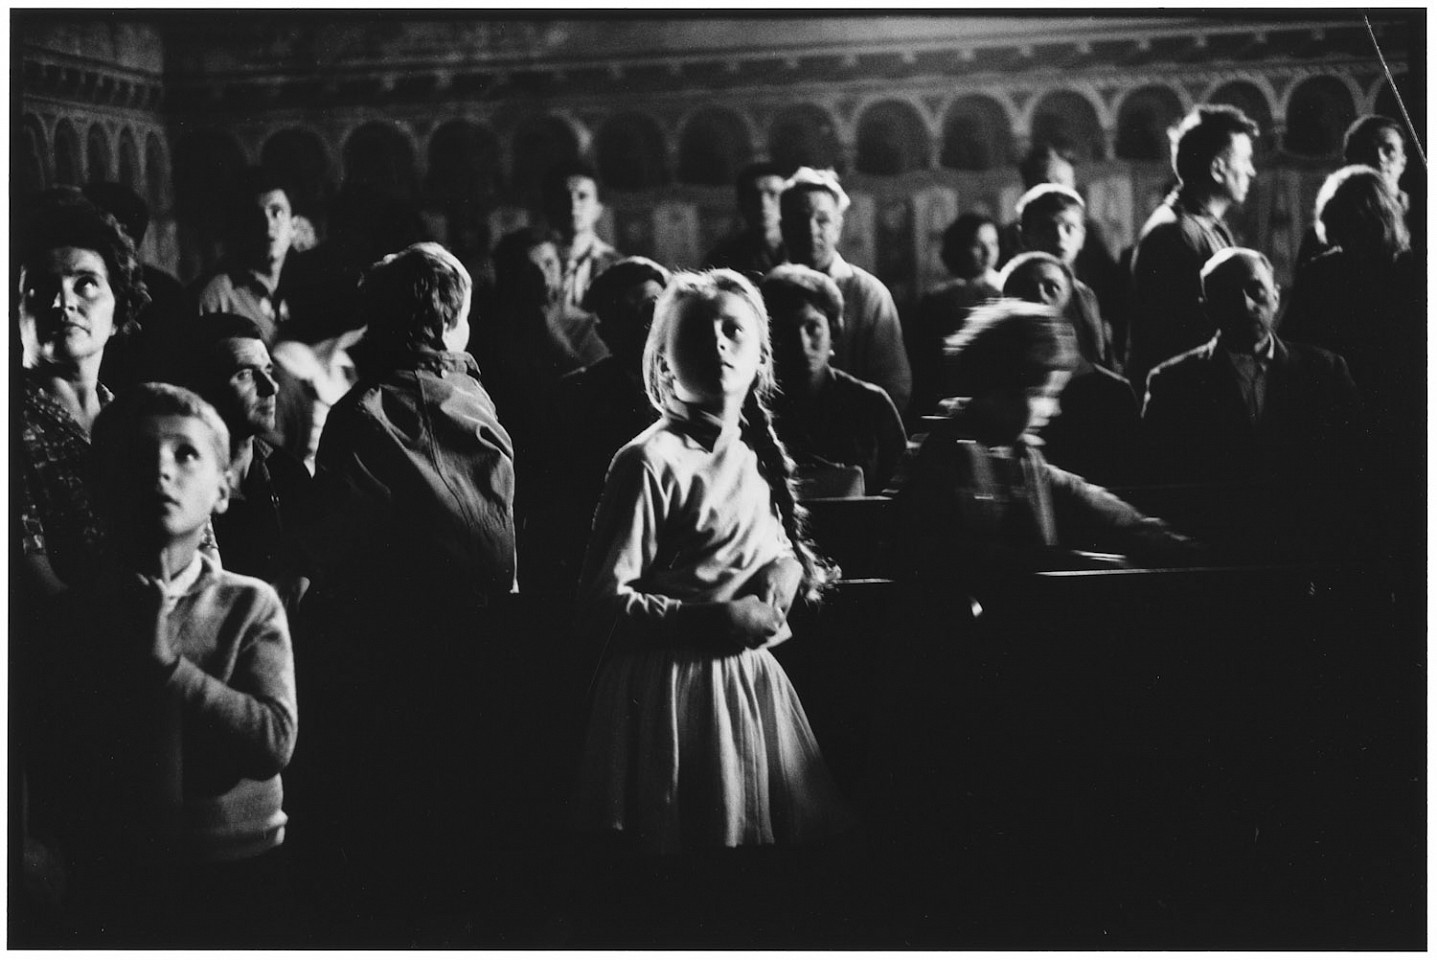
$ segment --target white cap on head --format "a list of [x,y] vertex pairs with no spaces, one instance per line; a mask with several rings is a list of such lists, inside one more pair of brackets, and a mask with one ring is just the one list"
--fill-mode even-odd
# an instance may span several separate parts
[[796,187],[815,187],[825,190],[835,197],[839,214],[845,213],[852,202],[841,186],[836,172],[831,169],[820,169],[804,166],[798,169],[784,184],[783,188],[785,192]]

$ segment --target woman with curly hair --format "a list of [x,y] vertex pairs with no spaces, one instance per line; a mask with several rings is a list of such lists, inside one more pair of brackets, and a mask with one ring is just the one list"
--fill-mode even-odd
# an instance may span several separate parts
[[19,277],[17,311],[24,368],[19,380],[22,425],[19,503],[22,596],[38,601],[89,579],[103,550],[103,535],[87,489],[90,429],[98,413],[113,397],[98,377],[106,345],[116,333],[126,330],[148,299],[134,245],[115,219],[77,194],[55,192],[42,196],[20,238],[14,266]]

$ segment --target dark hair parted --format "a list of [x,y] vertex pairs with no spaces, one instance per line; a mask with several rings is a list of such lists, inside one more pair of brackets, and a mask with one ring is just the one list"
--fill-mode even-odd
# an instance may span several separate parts
[[775,389],[769,321],[762,297],[752,283],[736,272],[728,269],[676,273],[657,303],[644,354],[643,368],[646,392],[654,406],[662,412],[674,399],[673,374],[668,365],[667,354],[674,329],[694,302],[714,302],[726,294],[740,298],[756,316],[760,341],[760,367],[742,405],[741,436],[755,452],[759,471],[770,488],[785,531],[804,571],[799,593],[808,601],[817,601],[825,589],[837,579],[839,571],[817,553],[806,532],[807,512],[798,500],[793,461],[775,432],[769,403]]
[[81,190],[84,196],[103,211],[115,217],[137,247],[141,244],[147,231],[150,217],[148,205],[135,191],[121,183],[96,181],[85,185]]
[[992,226],[996,233],[999,224],[992,216],[974,211],[970,211],[959,215],[945,230],[942,236],[940,252],[940,258],[950,273],[957,274],[962,261],[962,250],[970,244],[984,226]]
[[368,268],[359,284],[359,312],[368,328],[367,337],[384,353],[445,349],[443,337],[459,320],[471,302],[472,282],[467,270],[448,250],[438,243],[421,242],[386,257]]
[[794,312],[810,305],[824,315],[828,322],[830,336],[835,343],[842,339],[843,327],[843,297],[835,282],[826,274],[798,264],[782,264],[773,268],[762,280],[759,288],[770,316]]
[[1039,264],[1051,265],[1059,269],[1067,279],[1070,294],[1076,279],[1073,271],[1058,257],[1044,251],[1025,251],[1012,258],[1000,273],[999,289],[1005,297],[1018,297],[1014,290],[1018,280],[1025,272]]
[[1348,164],[1361,164],[1377,167],[1379,163],[1380,134],[1391,129],[1405,142],[1405,135],[1402,125],[1394,119],[1376,114],[1367,114],[1358,118],[1349,126],[1344,135],[1343,148],[1344,161]]
[[1185,187],[1203,186],[1207,183],[1212,162],[1229,147],[1235,137],[1245,135],[1255,139],[1259,133],[1258,125],[1237,107],[1220,104],[1206,104],[1197,107],[1177,125],[1169,130],[1173,171]]
[[1380,261],[1390,261],[1411,247],[1411,240],[1401,202],[1378,171],[1368,166],[1355,164],[1343,168],[1330,175],[1319,190],[1316,202],[1316,223],[1320,238],[1357,258]]
[[1041,387],[1053,372],[1072,372],[1078,366],[1079,358],[1076,336],[1071,323],[1050,307],[1013,299],[1003,299],[979,306],[971,312],[963,328],[944,341],[944,384],[948,396],[980,397],[995,392],[1018,391]]
[[671,276],[670,271],[651,259],[640,256],[631,256],[613,263],[594,278],[584,295],[581,306],[584,310],[597,315],[606,316],[624,291],[651,281],[657,283],[661,288],[667,286]]
[[602,195],[602,188],[598,173],[595,167],[585,161],[576,159],[559,163],[549,169],[542,178],[541,185],[542,196],[547,199],[563,192],[570,178],[578,177],[588,179],[594,183],[597,197]]
[[21,235],[17,237],[16,276],[56,249],[67,247],[88,250],[97,254],[105,264],[109,286],[115,299],[114,328],[118,334],[130,333],[138,313],[149,301],[135,244],[116,218],[73,190],[53,190],[41,195],[35,202]]

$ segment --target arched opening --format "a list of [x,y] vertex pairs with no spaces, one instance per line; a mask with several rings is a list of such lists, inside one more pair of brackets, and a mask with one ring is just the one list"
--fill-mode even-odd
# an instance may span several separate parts
[[126,128],[120,133],[118,149],[117,180],[138,195],[143,193],[140,175],[140,165],[137,144],[132,130]]
[[21,123],[22,145],[17,157],[16,172],[17,181],[16,185],[20,196],[33,196],[49,186],[49,161],[44,130],[38,119],[32,116],[26,116]]
[[109,138],[100,124],[96,123],[91,125],[88,131],[86,149],[86,168],[88,182],[103,182],[112,180],[111,155]]
[[706,108],[693,115],[685,125],[681,134],[679,148],[678,178],[682,183],[718,186],[730,186],[740,170],[752,160],[753,152],[748,130],[741,119],[733,112],[720,108]]
[[516,130],[512,148],[513,158],[511,178],[514,190],[524,204],[533,207],[538,205],[544,175],[554,166],[576,160],[579,155],[579,142],[574,130],[562,119],[550,116],[529,119]]
[[607,187],[618,190],[637,190],[661,186],[667,182],[666,147],[662,131],[652,118],[642,113],[630,112],[615,116],[606,121],[598,132],[594,148],[597,165],[602,181]]
[[856,168],[861,173],[879,175],[895,175],[928,168],[932,147],[927,128],[919,112],[909,103],[893,100],[873,104],[865,110],[859,121],[857,133]]
[[443,211],[446,221],[446,243],[462,261],[469,262],[480,259],[487,253],[489,245],[488,224],[483,214],[499,195],[502,188],[501,147],[495,134],[487,126],[461,119],[444,123],[431,136],[428,148],[428,168],[425,193],[430,203]]
[[1135,90],[1125,98],[1119,111],[1115,154],[1119,159],[1149,161],[1167,161],[1170,156],[1170,144],[1167,130],[1181,120],[1183,113],[1182,105],[1176,93],[1166,86],[1153,85]]
[[151,209],[152,215],[168,210],[170,205],[170,183],[168,161],[164,146],[159,136],[153,132],[146,136],[145,157],[145,195]]
[[1268,97],[1254,84],[1243,81],[1233,81],[1219,87],[1209,98],[1209,103],[1230,105],[1238,108],[1259,126],[1258,148],[1262,151],[1268,151],[1276,147],[1276,139],[1273,123],[1272,108]]
[[1302,82],[1293,92],[1289,100],[1286,117],[1285,148],[1296,154],[1313,157],[1334,155],[1340,152],[1344,132],[1356,117],[1355,105],[1348,87],[1334,76],[1317,76]]
[[345,185],[368,186],[396,199],[413,200],[417,194],[417,176],[413,149],[408,139],[391,124],[375,121],[360,126],[347,139],[343,151]]
[[55,184],[60,185],[79,186],[82,182],[81,151],[79,137],[74,127],[68,119],[62,119],[57,124],[55,130]]
[[940,164],[948,169],[967,170],[985,170],[1013,163],[1013,145],[1009,120],[1001,104],[989,97],[978,95],[959,97],[950,107],[944,121],[942,149],[940,155]]
[[314,132],[300,128],[289,128],[273,134],[264,144],[261,151],[261,165],[281,178],[288,186],[291,202],[295,210],[310,216],[332,197],[333,186],[329,178],[330,164],[323,142]]
[[1030,128],[1030,136],[1033,143],[1044,142],[1068,145],[1078,161],[1091,161],[1103,159],[1105,154],[1104,135],[1094,106],[1088,99],[1075,92],[1067,90],[1057,90],[1044,95],[1034,108]]
[[834,121],[825,111],[813,105],[801,104],[783,109],[770,125],[769,140],[770,156],[780,167],[791,170],[801,166],[833,169],[839,173],[845,172],[842,147],[839,141]]

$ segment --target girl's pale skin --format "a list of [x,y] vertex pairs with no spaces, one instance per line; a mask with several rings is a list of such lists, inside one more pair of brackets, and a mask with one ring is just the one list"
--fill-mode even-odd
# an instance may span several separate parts
[[[676,397],[719,417],[729,426],[737,425],[742,407],[763,365],[761,319],[741,297],[726,293],[715,300],[692,299],[680,304],[681,313],[671,325],[664,355]],[[721,646],[749,648],[768,646],[782,629],[801,582],[802,566],[792,557],[782,557],[760,569],[744,588],[744,595],[732,601],[684,604],[677,615],[697,635],[716,636]]]

